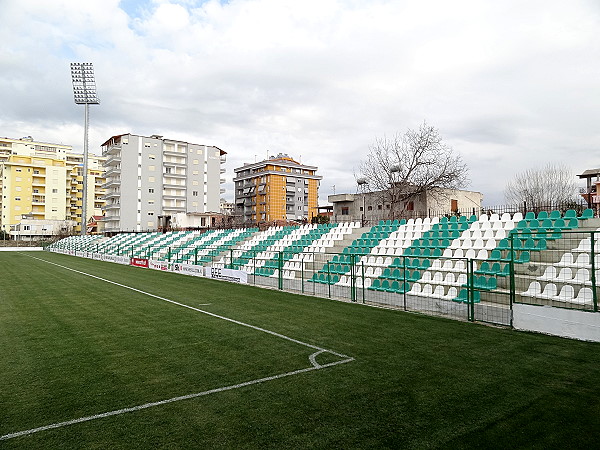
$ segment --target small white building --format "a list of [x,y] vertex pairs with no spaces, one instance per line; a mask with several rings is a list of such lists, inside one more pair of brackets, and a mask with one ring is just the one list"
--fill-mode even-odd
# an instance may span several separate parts
[[64,236],[72,234],[75,226],[77,222],[70,220],[60,220],[40,219],[24,218],[17,224],[11,225],[10,232],[11,239],[23,241],[31,241],[47,239],[63,235]]

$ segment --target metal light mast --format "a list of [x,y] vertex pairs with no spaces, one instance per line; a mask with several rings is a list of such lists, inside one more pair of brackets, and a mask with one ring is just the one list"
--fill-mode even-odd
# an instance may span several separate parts
[[71,72],[75,103],[85,105],[84,116],[84,143],[83,188],[82,214],[81,227],[81,234],[85,235],[87,231],[87,222],[88,164],[88,140],[89,118],[89,105],[100,103],[97,95],[93,67],[93,63],[71,63]]

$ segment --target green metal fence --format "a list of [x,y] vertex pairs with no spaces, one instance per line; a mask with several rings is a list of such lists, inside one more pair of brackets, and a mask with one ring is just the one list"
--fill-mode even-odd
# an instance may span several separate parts
[[[444,316],[456,319],[512,325],[512,304],[519,303],[575,309],[598,312],[598,269],[600,265],[600,245],[597,231],[530,229],[514,229],[490,251],[487,260],[471,258],[423,258],[407,256],[387,256],[375,257],[349,253],[269,251],[256,251],[222,246],[186,247],[147,245],[116,245],[111,251],[116,255],[177,263],[242,270],[248,273],[248,283],[303,294]],[[91,252],[101,252],[101,246],[92,244],[84,250]]]

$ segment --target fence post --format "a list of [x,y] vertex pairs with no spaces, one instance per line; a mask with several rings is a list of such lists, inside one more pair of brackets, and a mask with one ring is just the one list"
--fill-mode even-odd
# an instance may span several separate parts
[[513,305],[516,299],[515,273],[514,272],[515,267],[514,262],[514,238],[515,234],[509,234],[510,244],[510,254],[511,256],[508,262],[509,266],[510,286],[509,293],[510,321],[510,326],[513,327]]
[[596,270],[595,263],[595,232],[591,230],[591,238],[590,236],[591,244],[591,275],[592,289],[593,307],[595,312],[599,311],[598,310],[598,303],[596,287],[596,283],[595,268]]
[[254,255],[252,259],[253,261],[253,275],[254,285],[256,285],[256,257],[257,253],[255,249],[254,252],[253,250]]
[[362,302],[364,305],[365,301],[365,277],[364,260],[362,263]]
[[233,250],[234,249],[230,248],[230,265],[229,263],[230,269],[234,270],[232,269],[234,269],[233,254]]
[[[403,268],[403,287],[405,286],[407,281],[406,278],[406,256],[403,257],[403,262],[402,266]],[[403,307],[404,311],[407,311],[406,292],[404,292],[403,295]],[[405,289],[402,290],[405,291]]]
[[305,292],[304,277],[304,254],[302,254],[301,257],[301,292],[303,293]]
[[353,254],[351,255],[350,282],[351,296],[351,300],[352,302],[356,302],[355,279],[355,255]]
[[[313,249],[312,256],[312,266],[313,278],[317,272],[315,270],[315,252]],[[316,295],[316,282],[314,282],[312,283],[313,287],[313,296]]]
[[328,293],[328,297],[331,298],[331,279],[330,264],[331,263],[327,262],[327,277]]
[[467,302],[467,310],[468,320],[472,322],[474,321],[474,278],[473,263],[473,259],[467,259],[467,268],[468,278],[467,287],[468,291]]
[[278,256],[278,286],[279,290],[283,290],[283,251],[279,251]]

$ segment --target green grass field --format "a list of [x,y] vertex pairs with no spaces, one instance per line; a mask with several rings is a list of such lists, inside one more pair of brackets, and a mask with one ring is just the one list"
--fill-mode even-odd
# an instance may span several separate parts
[[[346,303],[48,253],[0,253],[2,284],[0,291],[0,448],[7,448],[459,448],[596,448],[600,431],[600,345]],[[139,290],[134,290],[53,265],[48,261]],[[11,437],[17,433],[57,424],[57,427]],[[309,359],[319,349],[331,350],[316,356],[316,366]],[[214,315],[207,314],[165,300],[177,302]],[[64,423],[81,418],[92,419],[70,424]],[[106,412],[114,415],[92,418]],[[192,396],[167,403],[162,401]]]

